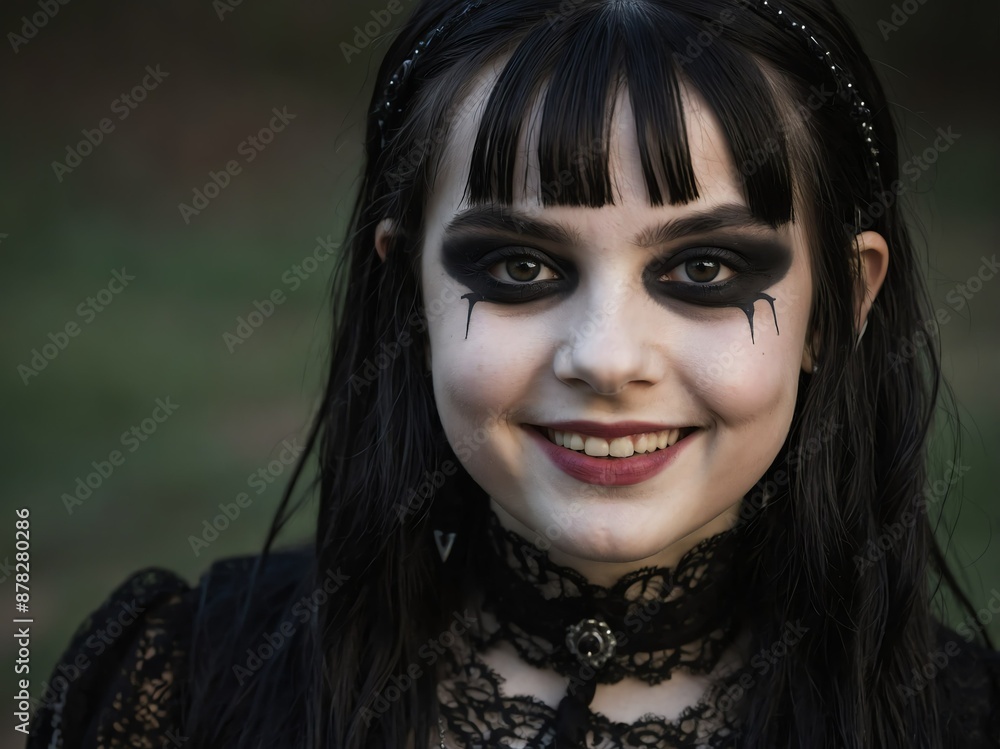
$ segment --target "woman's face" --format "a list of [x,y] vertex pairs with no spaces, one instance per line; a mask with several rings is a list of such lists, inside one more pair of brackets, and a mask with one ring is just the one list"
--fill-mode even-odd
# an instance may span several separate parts
[[[774,460],[790,428],[812,296],[809,255],[801,226],[792,223],[777,232],[753,219],[746,206],[736,170],[715,117],[696,94],[684,92],[689,142],[700,198],[685,205],[650,206],[641,170],[627,90],[617,104],[610,158],[617,202],[603,207],[543,207],[535,178],[512,206],[472,207],[462,199],[481,106],[471,107],[456,121],[428,207],[421,282],[428,319],[434,395],[445,433],[465,469],[488,494],[505,525],[549,539],[555,556],[565,561],[673,563],[691,545],[732,525],[741,500]],[[561,422],[561,445],[550,440]],[[484,103],[487,87],[473,94]]]

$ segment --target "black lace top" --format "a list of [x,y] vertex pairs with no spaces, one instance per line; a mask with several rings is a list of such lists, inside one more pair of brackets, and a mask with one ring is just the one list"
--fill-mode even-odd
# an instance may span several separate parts
[[[101,749],[193,747],[185,733],[184,717],[190,694],[185,676],[193,671],[189,658],[193,620],[203,590],[162,569],[146,569],[128,578],[95,612],[82,622],[41,694],[33,684],[36,707],[27,749]],[[517,657],[550,662],[556,643],[525,632],[523,638],[498,639],[498,632],[509,631],[510,622],[489,612],[490,605],[484,601],[483,614],[465,636],[450,641],[437,693],[441,710],[444,747],[554,747],[557,711],[552,701],[518,692],[490,663],[490,649],[507,648]],[[738,746],[730,688],[746,669],[727,654],[739,652],[742,638],[724,623],[709,632],[696,649],[684,651],[704,667],[691,670],[705,687],[699,702],[668,716],[650,712],[628,722],[617,722],[597,709],[588,710],[586,745],[595,749],[671,747],[718,749]],[[946,730],[952,746],[973,749],[1000,748],[1000,655],[970,644],[949,630],[941,629],[941,642],[958,649],[936,676]],[[583,588],[584,582],[567,576],[544,559],[525,560],[529,579],[547,582],[538,588],[566,596],[566,585]],[[597,680],[604,684],[633,678],[652,684],[657,678],[643,678],[641,664],[626,658]],[[654,580],[659,572],[633,576],[627,590],[672,594]],[[102,647],[112,621],[120,623],[122,632]],[[246,570],[250,557],[215,564]],[[710,540],[687,559],[705,561],[701,553],[719,541]],[[686,580],[684,569],[698,570],[682,561],[672,582]],[[669,653],[659,653],[677,667],[683,659]],[[430,746],[440,746],[437,731]]]
[[[686,553],[674,568],[648,567],[622,575],[610,588],[592,584],[578,571],[553,563],[545,553],[514,532],[502,528],[496,515],[490,512],[486,531],[487,551],[478,574],[484,590],[468,645],[460,644],[453,668],[439,684],[438,695],[446,725],[461,746],[561,747],[731,747],[738,730],[732,712],[724,710],[726,687],[740,676],[735,657],[723,657],[735,642],[733,558],[739,544],[735,530],[706,539]],[[661,684],[680,671],[701,677],[704,694],[698,702],[671,717],[649,713],[630,723],[619,722],[590,707],[598,684],[616,684],[624,680],[651,685]],[[520,659],[540,668],[549,668],[567,679],[566,693],[554,708],[537,698],[509,694],[502,677],[479,656],[507,643]],[[581,653],[575,641],[594,637],[592,651]]]
[[198,591],[170,572],[149,568],[131,576],[111,594],[107,600],[81,623],[61,659],[46,683],[32,721],[28,748],[98,749],[181,746],[185,741],[179,722],[191,628]]

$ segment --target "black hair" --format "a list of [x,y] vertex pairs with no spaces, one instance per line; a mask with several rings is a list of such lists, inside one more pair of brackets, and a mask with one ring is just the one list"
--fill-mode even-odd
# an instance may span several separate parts
[[[815,294],[809,323],[820,365],[815,375],[802,374],[792,426],[779,456],[744,502],[747,589],[757,604],[746,613],[752,653],[771,648],[792,622],[809,631],[734,707],[744,716],[743,747],[913,747],[942,749],[948,745],[934,688],[903,696],[898,689],[936,646],[930,582],[935,574],[958,590],[933,537],[925,499],[926,445],[940,385],[938,354],[930,344],[905,361],[889,360],[892,341],[913,339],[931,309],[899,205],[870,184],[870,149],[859,134],[857,113],[833,94],[838,84],[811,45],[744,0],[495,0],[482,4],[412,58],[416,45],[466,2],[423,0],[384,55],[371,107],[379,107],[390,77],[410,58],[414,67],[388,132],[369,116],[365,167],[343,257],[332,282],[333,337],[326,388],[303,455],[248,584],[218,582],[214,604],[208,594],[192,659],[196,669],[188,733],[198,745],[241,747],[406,747],[424,748],[437,715],[434,674],[425,671],[382,710],[372,707],[388,685],[407,675],[421,645],[441,629],[473,585],[474,549],[462,544],[484,524],[488,497],[462,468],[444,436],[424,364],[428,344],[419,275],[424,209],[446,150],[450,124],[487,63],[505,61],[479,123],[467,188],[471,203],[511,203],[517,190],[519,138],[532,105],[544,95],[537,125],[541,191],[544,204],[600,206],[614,201],[607,154],[609,109],[621,84],[629,87],[650,203],[687,203],[698,196],[680,100],[683,85],[697,90],[717,116],[743,180],[746,201],[754,215],[776,226],[800,219],[808,228]],[[878,151],[880,187],[888,191],[898,172],[897,135],[882,86],[848,23],[830,1],[786,0],[779,6],[805,26],[865,95]],[[318,462],[318,522],[313,552],[277,564],[268,556],[277,534],[306,498],[292,503],[293,491],[311,455]],[[860,280],[852,238],[863,227],[884,235],[892,258],[862,344],[855,348],[854,301]],[[248,676],[233,670],[264,637],[292,615],[275,601],[299,601],[319,590],[333,570],[345,581]],[[447,567],[440,564],[429,529],[447,524],[463,530]],[[374,252],[376,225],[387,217],[397,222],[384,263]],[[877,555],[868,552],[895,526],[903,533]]]

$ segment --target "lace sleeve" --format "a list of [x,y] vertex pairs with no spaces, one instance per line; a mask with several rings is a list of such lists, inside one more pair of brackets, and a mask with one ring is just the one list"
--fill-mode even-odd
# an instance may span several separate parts
[[117,749],[125,747],[146,748],[180,746],[184,740],[179,731],[186,662],[195,595],[187,583],[169,571],[151,568],[132,575],[94,612],[81,623],[38,699],[26,749]]

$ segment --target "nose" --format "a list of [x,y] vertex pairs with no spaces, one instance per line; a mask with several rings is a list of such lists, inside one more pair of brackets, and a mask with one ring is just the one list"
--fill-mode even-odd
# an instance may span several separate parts
[[662,331],[656,331],[650,311],[644,304],[641,292],[622,281],[580,295],[581,304],[569,307],[554,362],[554,373],[561,380],[572,387],[584,382],[599,395],[616,395],[632,383],[652,384],[660,379],[662,365],[657,342],[662,339]]

